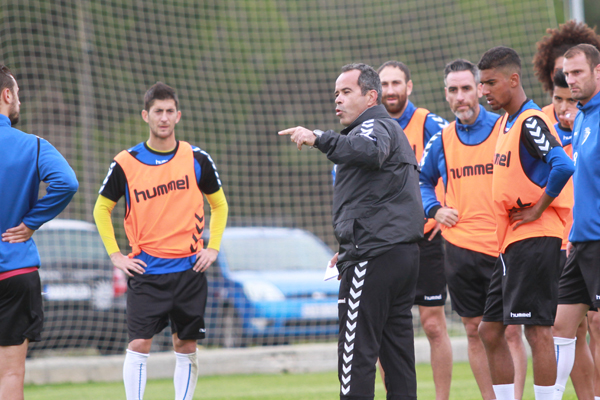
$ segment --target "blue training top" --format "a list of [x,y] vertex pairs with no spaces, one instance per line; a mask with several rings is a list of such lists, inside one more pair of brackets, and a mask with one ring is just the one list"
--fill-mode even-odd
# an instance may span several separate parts
[[[37,230],[41,225],[57,216],[68,204],[78,189],[78,183],[74,172],[62,155],[48,141],[13,128],[8,117],[0,114],[0,186],[2,193],[0,200],[0,232],[4,233],[7,229],[15,227],[22,222],[30,229]],[[34,241],[31,237],[27,242],[17,243],[0,242],[0,273],[18,269],[40,265],[40,257]],[[39,188],[41,180],[48,184],[45,196],[38,200]]]
[[[435,188],[441,176],[446,187],[447,185],[447,171],[442,139],[441,138],[441,131],[434,135],[426,145],[421,163],[420,186],[424,210],[426,218],[433,218],[429,213],[434,207],[439,208],[441,205],[436,196]],[[490,135],[495,124],[500,116],[494,113],[486,111],[483,106],[479,105],[480,109],[479,115],[472,125],[463,125],[457,117],[456,120],[456,131],[461,142],[468,145],[477,145],[485,141]]]
[[600,143],[599,135],[600,127],[600,93],[594,96],[585,106],[578,105],[579,110],[575,119],[573,133],[573,157],[575,164],[575,171],[573,176],[574,192],[573,224],[568,240],[572,242],[595,241],[600,240]]

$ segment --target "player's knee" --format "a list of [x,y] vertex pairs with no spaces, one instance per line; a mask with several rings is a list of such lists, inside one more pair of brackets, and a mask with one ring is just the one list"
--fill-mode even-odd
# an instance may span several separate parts
[[588,315],[588,329],[595,334],[596,337],[600,337],[600,317],[597,312],[589,312]]
[[140,353],[146,354],[150,353],[151,346],[152,342],[152,339],[134,339],[129,343],[128,348],[129,350]]
[[505,331],[506,341],[512,344],[518,344],[522,343],[522,329],[520,325],[510,325]]
[[425,333],[429,340],[436,340],[443,337],[443,336],[447,335],[446,323],[445,319],[445,315],[442,313],[441,315],[435,314],[430,315],[426,318],[421,320],[422,326]]
[[469,321],[464,324],[468,340],[480,340],[479,332],[478,331],[479,325],[479,321]]
[[496,325],[498,324],[482,322],[479,326],[478,330],[479,336],[484,344],[487,346],[491,346],[497,343],[503,339],[504,333],[503,329],[499,329]]
[[553,338],[551,328],[547,326],[525,326],[525,336],[529,344],[532,348],[549,344],[553,346]]

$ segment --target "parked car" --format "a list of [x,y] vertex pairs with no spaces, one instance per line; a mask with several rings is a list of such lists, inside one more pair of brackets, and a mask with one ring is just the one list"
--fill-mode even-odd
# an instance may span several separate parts
[[125,293],[127,289],[126,277],[123,272],[113,267],[94,224],[82,221],[56,219],[44,224],[33,236],[41,257],[40,275],[44,302],[44,326],[42,341],[30,344],[30,355],[40,350],[74,348],[96,348],[103,354],[122,353],[126,347],[127,339],[125,320]]
[[[208,298],[206,312],[207,337],[202,343],[209,346],[237,347],[252,344],[278,344],[298,340],[311,341],[334,338],[338,333],[337,312],[337,296],[339,285],[337,280],[323,281],[325,267],[333,255],[332,251],[314,235],[304,230],[284,228],[226,228],[219,256],[207,273],[208,283]],[[96,348],[103,354],[117,354],[123,352],[127,344],[126,313],[126,276],[112,265],[94,224],[82,221],[57,219],[44,224],[33,236],[41,256],[40,278],[42,282],[45,318],[42,341],[30,344],[30,355],[42,350],[73,348]],[[171,348],[170,328],[168,327],[153,340],[153,350],[166,350]]]
[[207,310],[207,344],[216,344],[226,347],[234,347],[254,343],[271,344],[286,343],[293,340],[311,341],[336,337],[338,332],[337,297],[340,283],[335,279],[328,281],[323,280],[326,265],[333,255],[332,250],[310,232],[298,229],[264,227],[260,228],[229,228],[225,230],[219,255],[214,266],[209,269],[209,298]]

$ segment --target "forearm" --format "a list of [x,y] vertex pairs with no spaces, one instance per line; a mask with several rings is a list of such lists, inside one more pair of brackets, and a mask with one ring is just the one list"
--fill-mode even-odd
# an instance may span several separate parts
[[558,196],[574,172],[574,166],[573,162],[561,147],[554,147],[546,156],[546,161],[551,167],[550,173],[548,177],[545,193],[554,198]]
[[226,226],[228,214],[228,204],[222,188],[216,192],[206,196],[211,209],[210,228],[210,236],[209,243],[207,247],[219,251],[224,230]]
[[331,130],[323,133],[320,138],[316,141],[316,147],[321,151],[327,155],[328,159],[336,164],[350,164],[369,169],[379,169],[389,155],[390,140],[388,135],[375,135],[376,141],[360,135],[342,135]]
[[111,218],[112,211],[117,203],[101,195],[99,195],[93,211],[93,215],[100,236],[109,255],[120,251],[120,250],[115,237],[114,229]]

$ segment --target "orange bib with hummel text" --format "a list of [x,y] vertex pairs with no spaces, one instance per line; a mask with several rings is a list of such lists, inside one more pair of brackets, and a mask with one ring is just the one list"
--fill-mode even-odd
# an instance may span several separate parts
[[462,143],[457,134],[455,121],[448,125],[442,132],[442,141],[446,164],[447,182],[445,200],[446,206],[456,209],[459,214],[459,219],[457,224],[450,228],[441,225],[444,238],[455,246],[497,257],[498,253],[498,242],[496,234],[496,220],[494,214],[492,198],[493,158],[499,130],[500,120],[498,120],[487,138],[481,143],[477,145],[469,145]]
[[[424,143],[424,129],[427,116],[430,112],[429,110],[422,108],[417,108],[408,124],[404,130],[405,135],[406,135],[410,145],[415,153],[418,163],[420,163],[423,155],[424,149],[427,143]],[[443,181],[441,177],[435,189],[437,199],[442,203],[443,203],[444,194]],[[435,227],[436,222],[432,217],[425,222],[424,233],[431,231]]]
[[165,163],[157,165],[147,165],[138,160],[127,151],[122,151],[114,159],[122,168],[126,176],[129,201],[129,206],[124,219],[125,230],[132,249],[131,258],[143,251],[152,256],[162,258],[183,258],[196,254],[204,247],[201,237],[204,227],[203,196],[196,182],[193,151],[190,144],[180,140],[175,155]]
[[[501,254],[512,243],[522,240],[535,237],[556,237],[562,239],[567,217],[572,206],[572,201],[563,190],[537,220],[523,224],[514,230],[510,223],[509,211],[530,207],[537,203],[544,192],[545,188],[537,185],[526,174],[521,165],[520,158],[520,139],[523,122],[527,123],[526,127],[532,131],[535,137],[536,130],[541,139],[543,136],[535,119],[527,120],[533,116],[541,118],[547,125],[551,133],[560,144],[560,140],[550,120],[543,112],[533,109],[529,109],[522,112],[509,130],[505,132],[508,115],[502,117],[494,158],[492,193],[497,224],[497,235]],[[546,145],[550,145],[546,138]]]

